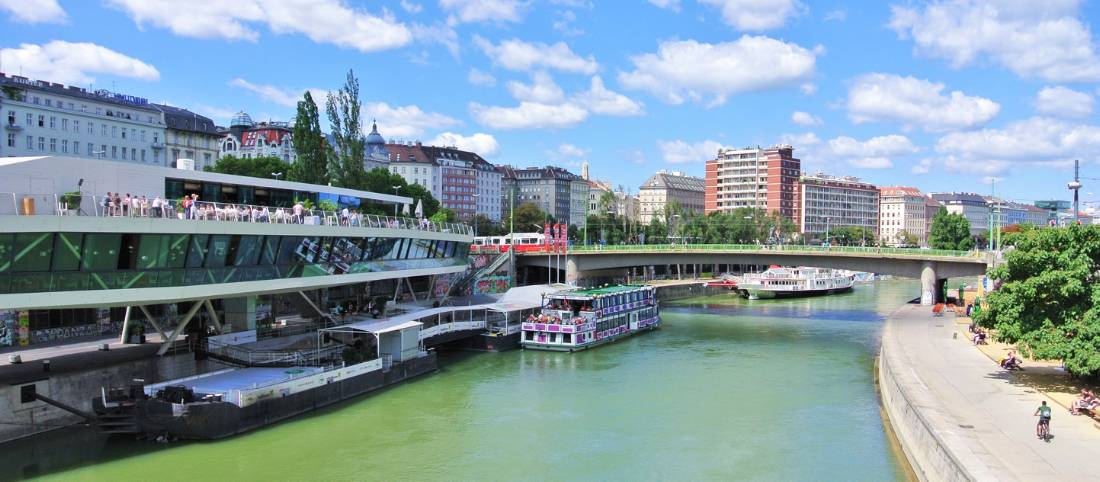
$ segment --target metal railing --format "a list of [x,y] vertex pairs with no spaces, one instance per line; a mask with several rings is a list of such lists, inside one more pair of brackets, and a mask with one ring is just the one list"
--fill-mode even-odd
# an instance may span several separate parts
[[609,252],[695,253],[723,252],[756,252],[765,251],[789,253],[814,253],[884,254],[917,256],[972,257],[976,258],[985,255],[979,251],[964,251],[910,248],[836,246],[782,245],[733,244],[655,244],[651,245],[617,245],[595,246],[570,246],[567,251],[570,254]]
[[240,346],[222,343],[207,339],[204,339],[202,350],[209,354],[237,361],[248,366],[320,366],[324,361],[334,359],[340,355],[342,347],[334,346],[313,350],[252,350]]
[[237,222],[279,224],[293,224],[419,230],[473,235],[473,227],[461,223],[433,222],[425,218],[411,218],[373,215],[354,212],[330,211],[315,209],[302,209],[231,203],[219,203],[200,201],[185,209],[180,201],[142,198],[134,199],[127,203],[124,199],[118,203],[104,196],[57,194],[39,194],[9,192],[0,194],[0,215],[31,216],[69,216],[124,217],[173,220]]

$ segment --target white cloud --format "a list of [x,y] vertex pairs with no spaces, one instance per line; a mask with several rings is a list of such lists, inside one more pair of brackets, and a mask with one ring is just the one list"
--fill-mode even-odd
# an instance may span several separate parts
[[995,182],[1000,182],[1005,180],[1005,177],[993,176],[984,176],[981,180],[981,184],[989,185]]
[[660,8],[670,10],[676,12],[680,12],[680,0],[648,0],[651,4]]
[[911,168],[911,172],[915,174],[925,174],[931,171],[933,160],[929,158],[925,158],[920,160],[915,164]]
[[591,150],[578,147],[572,144],[564,143],[559,145],[555,154],[561,157],[580,158],[587,156]]
[[[969,165],[977,166],[989,163],[1005,169],[1011,163],[1065,163],[1076,158],[1087,160],[1100,160],[1100,126],[1080,124],[1044,117],[1033,117],[1014,122],[1001,129],[986,129],[975,131],[949,133],[937,140],[936,151],[948,157],[958,167]],[[1000,168],[982,172],[1000,172]]]
[[202,115],[210,117],[217,125],[227,125],[234,115],[236,115],[237,111],[229,109],[202,104],[197,104],[189,109]]
[[582,57],[573,52],[564,42],[558,42],[554,44],[530,43],[515,39],[504,40],[497,45],[475,34],[474,42],[494,63],[508,69],[523,72],[529,72],[537,68],[545,68],[569,72],[582,73],[592,75],[598,68],[598,64],[593,56]]
[[364,121],[363,125],[369,125],[366,121],[370,119],[377,119],[380,131],[387,137],[408,138],[422,136],[427,129],[439,129],[461,124],[458,120],[442,114],[433,112],[425,112],[417,105],[391,106],[384,102],[369,102],[363,104],[361,116]]
[[1038,113],[1059,117],[1074,118],[1085,117],[1093,113],[1094,99],[1092,95],[1060,86],[1046,87],[1039,91],[1034,102],[1035,109]]
[[572,127],[588,119],[588,111],[572,103],[566,103],[555,105],[532,102],[521,102],[517,107],[484,106],[477,103],[470,103],[470,112],[478,122],[489,127],[499,129],[527,129]]
[[531,83],[527,84],[516,81],[509,81],[506,86],[511,95],[517,100],[548,104],[554,104],[561,103],[564,99],[565,95],[561,88],[553,81],[549,74],[540,71],[533,74]]
[[406,45],[414,39],[411,30],[385,10],[378,16],[361,9],[350,7],[344,0],[315,0],[306,5],[301,2],[261,0],[208,0],[188,8],[180,8],[178,0],[109,0],[110,4],[125,12],[140,26],[146,24],[168,29],[178,35],[189,37],[257,41],[260,35],[256,27],[263,24],[274,34],[296,33],[305,35],[313,41],[368,52],[390,49]]
[[999,113],[1000,105],[989,99],[976,96],[969,96],[959,91],[944,92],[944,84],[911,77],[903,77],[893,74],[871,73],[856,78],[849,90],[847,105],[849,117],[855,123],[882,121],[895,121],[907,126],[916,125],[928,131],[942,131],[979,126],[987,122]]
[[808,82],[799,86],[799,90],[803,95],[810,96],[817,92],[818,88],[815,84]]
[[11,72],[21,72],[24,76],[53,82],[71,84],[89,84],[95,82],[94,74],[102,74],[153,81],[159,79],[159,72],[154,66],[137,59],[93,43],[77,43],[55,40],[42,45],[25,43],[16,48],[0,49],[0,62]]
[[791,121],[799,126],[808,127],[813,127],[822,125],[823,121],[818,117],[802,111],[796,111],[791,114]]
[[439,146],[452,146],[465,151],[475,152],[483,157],[491,157],[499,153],[499,143],[492,135],[483,133],[476,133],[470,136],[465,136],[460,134],[449,132],[444,132],[435,137],[429,144]]
[[488,73],[472,67],[468,72],[467,79],[470,84],[488,87],[495,86],[496,82],[496,78]]
[[671,141],[658,140],[657,145],[665,162],[677,164],[680,163],[704,162],[708,160],[716,158],[718,151],[723,145],[713,140],[706,140],[699,142],[691,143],[676,139]]
[[635,116],[644,114],[644,105],[640,102],[606,88],[602,80],[598,75],[591,78],[589,90],[578,93],[575,97],[575,101],[593,113],[614,116]]
[[825,21],[830,21],[843,22],[847,19],[847,14],[845,10],[837,9],[839,10],[834,10],[827,13],[824,18]]
[[15,21],[32,24],[43,23],[65,23],[67,19],[67,14],[61,7],[56,0],[0,0],[0,10],[7,10]]
[[734,41],[715,44],[704,43],[693,40],[678,40],[661,42],[657,52],[633,56],[634,71],[619,73],[619,82],[627,88],[647,91],[669,103],[679,104],[689,100],[700,102],[707,98],[711,105],[723,104],[729,95],[776,88],[803,82],[813,74],[815,66],[815,53],[800,46],[763,36],[751,36],[745,35]]
[[519,2],[512,0],[439,0],[440,8],[449,13],[448,22],[452,24],[463,23],[490,22],[519,22],[522,17],[522,6]]
[[423,6],[417,3],[407,0],[400,0],[400,5],[407,13],[412,14],[419,14],[423,10]]
[[460,48],[457,32],[451,26],[440,23],[431,25],[413,24],[411,30],[413,37],[417,42],[427,44],[439,44],[445,47],[454,58],[458,59]]
[[800,134],[784,134],[780,136],[778,143],[784,145],[791,145],[797,149],[815,146],[822,143],[820,138],[813,132],[807,132]]
[[923,9],[893,5],[890,26],[902,38],[913,38],[916,53],[948,60],[953,67],[963,67],[985,57],[1025,78],[1035,77],[1054,82],[1092,82],[1100,80],[1100,61],[1089,28],[1079,17],[1080,0],[1012,1],[992,2],[969,0],[938,0],[925,5]]
[[827,146],[828,153],[831,157],[845,159],[852,166],[869,169],[880,169],[893,167],[892,157],[908,155],[919,151],[906,136],[895,135],[873,137],[865,141],[859,141],[849,136],[842,136],[829,140]]
[[[257,94],[264,101],[288,107],[295,107],[302,96],[302,92],[298,92],[291,90],[265,84],[255,84],[240,78],[235,78],[228,83],[228,85],[241,88]],[[323,109],[325,97],[319,97],[314,96],[314,101]]]
[[710,5],[721,9],[723,19],[726,24],[743,31],[761,31],[780,27],[786,22],[787,18],[797,15],[804,7],[796,0],[699,0],[700,3]]
[[576,36],[581,35],[585,32],[574,25],[577,17],[575,13],[571,10],[567,10],[558,14],[558,18],[552,22],[552,28],[565,36]]

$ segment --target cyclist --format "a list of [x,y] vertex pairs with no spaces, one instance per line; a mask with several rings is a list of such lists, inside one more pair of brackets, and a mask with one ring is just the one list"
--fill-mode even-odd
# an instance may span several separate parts
[[1051,409],[1044,400],[1035,412],[1034,416],[1039,416],[1039,420],[1036,427],[1036,432],[1039,439],[1045,440],[1049,432],[1049,424],[1051,417]]

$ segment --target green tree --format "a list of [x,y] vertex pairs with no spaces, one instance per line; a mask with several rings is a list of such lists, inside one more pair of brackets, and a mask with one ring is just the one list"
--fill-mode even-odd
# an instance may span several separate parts
[[906,247],[917,246],[920,240],[914,235],[905,230],[900,230],[896,236],[896,238],[899,244]]
[[330,148],[320,127],[319,120],[318,108],[310,92],[306,91],[303,95],[303,99],[298,102],[293,132],[293,144],[296,155],[296,161],[290,168],[287,179],[311,184],[324,185],[328,183],[327,161]]
[[873,246],[875,243],[874,231],[869,228],[857,226],[836,226],[831,228],[829,234],[830,240],[833,245],[846,246]]
[[497,236],[507,234],[501,223],[496,223],[484,215],[478,214],[471,220],[470,224],[473,225],[478,236]]
[[203,171],[262,178],[275,179],[274,173],[279,173],[284,177],[291,168],[290,164],[277,157],[265,156],[250,158],[241,158],[230,155],[219,157],[213,166],[206,166]]
[[456,212],[449,208],[440,208],[437,212],[430,216],[429,219],[434,222],[457,222],[458,218]]
[[946,209],[941,207],[939,211],[934,215],[929,236],[929,246],[934,249],[959,250],[967,251],[974,248],[974,241],[970,233],[970,222],[960,214],[949,214]]
[[[533,203],[522,203],[515,207],[514,217],[515,229],[518,232],[532,232],[535,230],[533,224],[537,224],[539,226],[543,226],[548,219],[546,213]],[[543,231],[540,228],[538,232]],[[549,222],[554,223],[551,219]]]
[[348,70],[345,85],[335,92],[329,92],[326,103],[326,110],[331,126],[331,132],[335,145],[335,156],[328,165],[328,176],[330,181],[337,186],[360,189],[364,186],[366,173],[363,166],[365,158],[365,142],[360,123],[361,102],[359,96],[359,83],[352,70]]
[[986,296],[986,306],[974,317],[978,325],[995,329],[998,340],[1013,344],[1035,359],[1062,360],[1067,371],[1076,376],[1094,376],[1100,373],[1100,262],[1100,226],[1073,226],[1062,228],[1043,228],[1023,226],[1019,232],[1005,234],[1004,243],[1015,248],[1005,252],[1005,262],[988,272],[990,277],[1000,283],[1000,287]]

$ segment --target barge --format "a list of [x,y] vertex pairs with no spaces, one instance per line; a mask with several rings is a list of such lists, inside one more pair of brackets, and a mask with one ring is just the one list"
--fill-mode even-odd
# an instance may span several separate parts
[[[249,431],[435,371],[437,367],[435,352],[423,350],[420,344],[420,322],[396,319],[364,321],[320,330],[318,337],[316,357],[290,356],[269,360],[268,366],[243,366],[150,385],[137,382],[126,389],[108,391],[104,388],[93,404],[100,432],[115,434],[133,434],[150,438],[217,439]],[[223,359],[232,357],[222,354]]]
[[521,346],[526,349],[573,352],[591,348],[644,331],[654,330],[660,326],[659,311],[655,288],[648,286],[619,285],[599,288],[567,290],[552,294],[543,295],[542,312],[537,316],[531,315],[522,325]]

